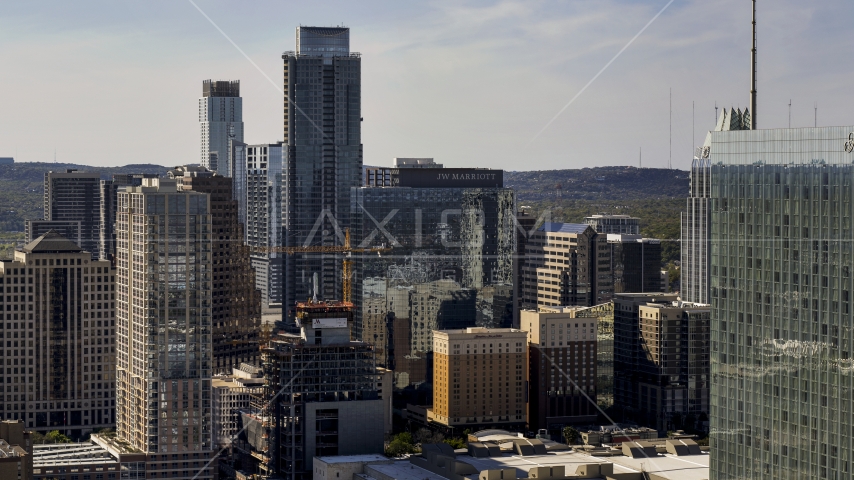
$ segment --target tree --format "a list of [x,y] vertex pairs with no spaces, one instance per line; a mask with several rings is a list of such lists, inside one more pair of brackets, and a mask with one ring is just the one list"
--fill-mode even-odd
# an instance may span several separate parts
[[568,445],[571,445],[576,443],[580,437],[580,433],[573,427],[569,426],[563,427],[562,433],[565,440]]
[[55,430],[48,433],[45,438],[48,442],[46,443],[72,443],[71,439],[65,435],[56,430]]
[[456,437],[449,438],[444,438],[443,442],[451,446],[455,449],[461,449],[467,447],[467,443],[464,439]]
[[407,454],[416,453],[417,450],[413,444],[413,438],[411,434],[406,431],[395,436],[388,445],[385,451],[385,455],[389,457],[399,457]]

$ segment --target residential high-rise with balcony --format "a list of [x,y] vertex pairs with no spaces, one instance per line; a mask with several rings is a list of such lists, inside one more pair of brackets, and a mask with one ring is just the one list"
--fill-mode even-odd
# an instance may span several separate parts
[[850,479],[854,468],[854,394],[854,334],[851,301],[854,248],[854,152],[854,125],[837,127],[711,132],[705,146],[709,148],[711,233],[711,442],[710,479]]
[[242,142],[244,137],[244,127],[242,117],[242,100],[239,89],[240,85],[239,81],[219,81],[203,80],[203,95],[199,100],[199,119],[201,131],[201,143],[200,164],[210,170],[229,177],[233,176],[230,160],[231,140]]
[[[282,179],[283,147],[281,143],[270,144],[240,145],[241,151],[235,155],[235,163],[243,170],[239,176],[246,185],[234,192],[241,195],[237,199],[240,205],[240,221],[245,224],[245,242],[251,249],[251,262],[256,274],[256,284],[261,292],[261,298],[264,305],[282,305],[282,279],[283,255],[275,249],[282,246]],[[235,182],[239,181],[236,175]]]
[[174,179],[144,179],[141,186],[127,187],[118,193],[116,224],[117,248],[117,435],[121,448],[146,453],[149,478],[183,477],[212,478],[213,467],[193,468],[192,463],[205,465],[212,452],[211,407],[211,380],[213,371],[212,318],[212,222],[209,194],[192,191],[180,191]]
[[79,221],[80,247],[91,254],[94,258],[98,258],[100,231],[100,221],[98,213],[100,206],[100,174],[81,172],[69,168],[65,172],[46,172],[44,179],[44,220],[65,222],[74,221]]
[[623,410],[628,418],[661,431],[686,428],[701,428],[709,416],[709,306],[680,302],[675,294],[629,293],[614,295],[614,338],[615,404]]
[[55,430],[76,439],[99,429],[112,427],[115,422],[116,389],[115,384],[115,342],[116,334],[115,301],[115,272],[109,262],[91,260],[91,254],[54,231],[49,231],[15,252],[12,260],[0,261],[0,360],[2,380],[0,384],[0,418],[25,421],[27,429],[44,432]]
[[[350,188],[360,186],[363,160],[361,137],[361,55],[350,51],[350,29],[341,27],[316,27],[300,26],[296,32],[296,50],[282,54],[283,64],[284,108],[282,244],[286,246],[341,246],[344,242],[344,229],[349,227]],[[304,253],[284,256],[283,317],[293,323],[295,301],[303,301],[311,296],[313,275],[318,274],[318,294],[325,299],[342,298],[341,255],[329,253]]]

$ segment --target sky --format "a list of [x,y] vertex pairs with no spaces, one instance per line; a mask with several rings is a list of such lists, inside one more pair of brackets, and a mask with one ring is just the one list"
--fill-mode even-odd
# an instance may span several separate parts
[[[170,166],[199,162],[200,139],[198,108],[202,79],[240,80],[247,143],[272,143],[282,138],[281,52],[295,49],[295,28],[300,25],[351,27],[351,50],[362,53],[362,137],[365,165],[391,165],[392,157],[432,157],[447,167],[479,167],[521,171],[638,164],[641,149],[644,167],[688,168],[695,148],[715,124],[715,107],[746,107],[749,103],[751,7],[750,0],[629,0],[385,1],[335,2],[180,0],[143,1],[7,2],[0,13],[0,154],[29,162],[61,162],[100,166],[152,163]],[[793,127],[814,126],[817,103],[817,125],[854,125],[853,3],[849,0],[801,1],[758,1],[758,128],[787,128],[790,119]],[[219,30],[248,55],[248,60]]]

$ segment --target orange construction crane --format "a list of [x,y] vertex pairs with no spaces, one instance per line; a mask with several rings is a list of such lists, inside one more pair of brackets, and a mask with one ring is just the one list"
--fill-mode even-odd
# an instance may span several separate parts
[[284,246],[260,248],[253,248],[253,251],[268,253],[282,253],[290,255],[300,253],[341,253],[345,254],[342,271],[343,281],[343,301],[347,303],[352,303],[352,264],[351,253],[379,253],[389,251],[392,249],[386,246],[363,248],[351,248],[349,229],[345,229],[345,240],[343,246],[296,246],[290,247]]

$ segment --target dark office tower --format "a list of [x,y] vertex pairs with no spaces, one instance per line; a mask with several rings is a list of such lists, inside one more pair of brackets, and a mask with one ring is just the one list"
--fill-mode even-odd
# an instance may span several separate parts
[[[356,309],[354,336],[375,345],[378,360],[394,371],[396,386],[401,387],[429,381],[434,330],[455,330],[470,327],[507,328],[513,324],[513,264],[515,253],[515,192],[503,186],[503,170],[402,168],[398,169],[367,169],[367,187],[353,189],[352,243],[354,248],[365,248],[384,244],[392,250],[380,254],[354,254],[353,299]],[[383,187],[387,181],[396,187]]]
[[63,172],[45,172],[44,189],[44,220],[53,221],[80,221],[80,234],[81,242],[80,246],[83,250],[91,253],[94,259],[98,257],[98,246],[100,234],[100,221],[98,213],[100,206],[100,175],[96,173],[85,173],[70,169]]
[[712,132],[709,137],[711,173],[711,406],[710,479],[851,479],[854,444],[854,406],[852,402],[854,338],[851,301],[852,279],[854,192],[854,126],[838,127]]
[[619,234],[608,234],[607,243],[610,250],[611,269],[613,273],[613,283],[614,293],[646,293],[659,292],[661,288],[661,240],[644,238],[639,235]]
[[522,270],[528,239],[536,231],[535,227],[538,219],[531,214],[530,207],[521,206],[516,215],[516,235],[517,239],[516,250],[516,256],[514,260],[514,279],[513,284],[515,299],[514,301],[513,328],[519,328],[521,318],[522,300]]
[[[296,51],[285,52],[282,56],[284,64],[284,185],[282,239],[285,246],[341,246],[344,240],[344,229],[349,227],[350,188],[360,186],[362,166],[360,78],[361,59],[359,54],[349,51],[349,28],[298,27],[296,34]],[[283,317],[292,320],[295,301],[303,301],[311,296],[312,277],[317,272],[319,280],[318,295],[326,299],[342,298],[341,255],[325,253],[285,255]]]
[[680,302],[676,294],[625,293],[614,295],[614,369],[615,405],[621,408],[627,418],[663,432],[667,430],[699,427],[708,418],[709,406],[709,306]]
[[251,266],[249,247],[243,244],[244,233],[242,224],[238,222],[237,201],[232,198],[232,179],[218,175],[201,167],[176,167],[168,173],[169,177],[178,179],[182,191],[189,191],[210,194],[211,226],[213,236],[212,285],[213,367],[214,373],[230,373],[233,367],[239,367],[242,362],[251,363],[258,361],[258,338],[261,321],[261,292],[255,288],[255,273]]
[[115,222],[117,193],[119,189],[128,186],[140,186],[143,178],[156,178],[157,174],[115,174],[111,180],[100,180],[100,189],[99,246],[98,250],[99,258],[103,260],[112,260],[115,254]]

